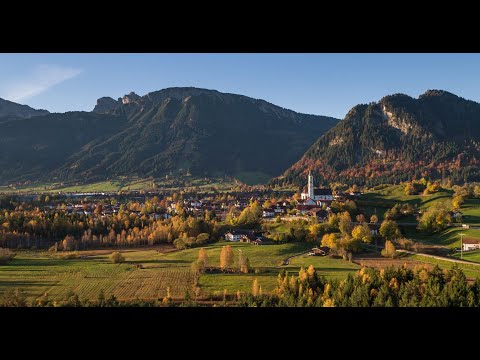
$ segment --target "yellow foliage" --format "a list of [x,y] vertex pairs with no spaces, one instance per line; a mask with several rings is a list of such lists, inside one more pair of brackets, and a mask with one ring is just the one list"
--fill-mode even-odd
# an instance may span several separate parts
[[329,298],[325,300],[323,304],[323,307],[335,307],[335,303],[334,299]]

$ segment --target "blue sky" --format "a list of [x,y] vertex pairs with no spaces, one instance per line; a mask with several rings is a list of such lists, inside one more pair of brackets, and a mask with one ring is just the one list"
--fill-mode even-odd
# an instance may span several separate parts
[[172,86],[193,86],[240,94],[263,99],[283,107],[305,113],[333,116],[343,118],[350,108],[356,104],[376,101],[386,95],[401,92],[416,97],[429,89],[442,89],[475,101],[480,101],[480,54],[0,54],[0,97],[53,112],[76,110],[91,111],[96,103],[96,99],[103,96],[120,97],[132,91],[140,95]]

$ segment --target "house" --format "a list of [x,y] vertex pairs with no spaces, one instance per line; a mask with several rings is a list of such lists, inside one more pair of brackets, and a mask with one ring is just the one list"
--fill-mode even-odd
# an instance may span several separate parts
[[309,212],[311,216],[315,216],[318,219],[326,220],[328,217],[328,212],[319,208],[313,208],[315,209],[311,209]]
[[313,256],[324,256],[328,254],[330,250],[330,248],[325,246],[321,247],[316,247],[312,248],[311,252],[308,253],[308,255]]
[[348,194],[352,197],[357,197],[361,196],[362,193],[359,191],[352,191]]
[[286,212],[286,208],[285,206],[277,205],[274,209],[275,214],[281,214]]
[[468,251],[473,250],[480,249],[480,240],[473,239],[469,238],[465,238],[467,239],[463,239],[462,245],[463,249],[463,251]]
[[268,209],[264,209],[263,212],[262,216],[265,218],[271,218],[275,216],[276,214],[276,212],[274,208],[266,208]]
[[252,240],[256,239],[255,235],[253,230],[231,230],[224,234],[226,240],[235,242],[240,241],[244,242],[249,242]]
[[374,236],[378,236],[379,234],[379,225],[370,223],[368,224],[370,231],[371,235]]

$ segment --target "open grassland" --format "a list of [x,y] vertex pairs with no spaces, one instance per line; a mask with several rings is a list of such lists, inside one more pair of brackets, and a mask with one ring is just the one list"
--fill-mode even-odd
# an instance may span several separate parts
[[[463,254],[463,260],[480,263],[480,250],[477,250],[473,251],[464,251]],[[459,260],[461,257],[461,253],[459,252],[452,255]]]
[[151,191],[156,189],[169,190],[173,191],[192,188],[201,191],[210,191],[214,189],[219,192],[231,191],[237,185],[233,182],[214,180],[205,181],[205,179],[191,179],[184,185],[180,186],[171,181],[160,179],[155,180],[138,178],[127,178],[121,177],[115,179],[97,182],[81,184],[55,183],[34,183],[26,185],[8,186],[0,186],[0,193],[16,193],[20,194],[31,193],[55,193],[62,192],[66,193],[85,192],[106,192],[129,191],[140,190]]
[[[380,220],[383,220],[383,216],[385,211],[397,204],[409,203],[421,209],[425,209],[433,205],[450,200],[453,192],[449,190],[444,190],[428,195],[406,195],[404,191],[404,185],[389,185],[377,190],[364,193],[359,200],[359,204],[362,210],[369,216],[376,213]],[[415,221],[414,217],[401,219],[399,222],[411,222]]]
[[460,234],[465,234],[464,239],[467,238],[476,239],[480,240],[480,229],[465,229],[461,227],[451,227],[441,232],[432,234],[424,234],[413,228],[411,229],[405,229],[405,235],[415,241],[422,242],[428,244],[435,244],[445,246],[451,248],[460,248]]
[[462,217],[463,223],[465,223],[471,225],[479,225],[480,223],[480,199],[467,199],[461,208],[461,211],[463,215]]
[[[8,287],[18,288],[25,292],[28,298],[33,299],[47,293],[50,299],[61,299],[70,291],[74,291],[83,299],[95,300],[103,289],[106,296],[113,294],[121,300],[144,299],[154,299],[165,296],[167,287],[171,287],[172,297],[181,298],[193,280],[189,267],[171,267],[168,262],[163,262],[154,260],[158,253],[154,251],[139,251],[137,252],[126,252],[125,256],[132,260],[127,263],[119,264],[113,264],[107,255],[93,256],[83,259],[61,259],[52,257],[48,254],[40,254],[36,252],[22,252],[8,265],[0,266],[0,293],[4,292]],[[143,269],[136,268],[135,265],[140,259],[146,262]],[[152,259],[150,263],[146,258]]]
[[[120,300],[151,300],[164,298],[169,287],[171,295],[174,299],[182,299],[187,291],[191,293],[193,281],[191,264],[197,257],[198,249],[192,249],[162,253],[153,249],[139,249],[123,252],[127,262],[114,265],[106,251],[92,252],[79,252],[80,258],[72,259],[63,259],[53,254],[35,251],[19,251],[16,258],[7,265],[0,266],[0,295],[10,288],[17,288],[23,291],[30,302],[46,293],[51,300],[61,300],[72,290],[83,300],[96,300],[102,290],[107,298],[113,294]],[[406,263],[411,267],[424,264],[431,266],[437,264],[443,268],[451,268],[454,264],[450,262],[429,258],[419,255],[405,255],[394,260],[364,256],[354,257],[353,262],[327,257],[315,257],[303,255],[292,258],[289,265],[282,265],[284,259],[290,256],[302,253],[310,248],[310,244],[296,243],[258,246],[236,243],[232,244],[236,256],[240,251],[249,258],[252,266],[252,272],[247,274],[237,273],[208,273],[200,276],[201,298],[208,299],[212,295],[222,295],[225,289],[228,294],[251,291],[253,279],[257,279],[264,292],[270,292],[276,287],[278,274],[283,268],[291,274],[297,274],[301,267],[313,265],[319,274],[331,279],[343,279],[350,273],[354,273],[362,266],[378,267],[400,266]],[[206,247],[210,265],[218,267],[220,250],[227,243],[216,243]],[[466,264],[459,264],[470,280],[480,276],[480,267]],[[480,257],[480,252],[470,254]]]
[[306,268],[311,265],[313,265],[319,275],[324,276],[327,278],[337,279],[339,280],[344,278],[350,273],[354,273],[361,268],[360,266],[352,262],[352,263],[342,259],[334,258],[327,256],[314,256],[303,255],[293,258],[290,262],[290,267],[302,267]]
[[[51,300],[60,300],[70,291],[75,292],[82,299],[96,300],[102,290],[108,298],[112,293],[120,300],[129,300],[140,299],[151,300],[164,297],[169,286],[173,299],[182,299],[187,290],[191,291],[193,280],[190,264],[198,257],[198,249],[169,252],[159,252],[155,249],[123,251],[127,262],[120,264],[113,264],[107,251],[89,252],[77,252],[82,257],[74,259],[63,259],[51,253],[34,251],[18,251],[15,259],[8,264],[0,267],[0,295],[8,288],[17,288],[22,290],[29,299],[33,300],[47,293]],[[344,278],[349,272],[353,272],[359,267],[340,259],[334,259],[326,257],[311,257],[303,256],[292,259],[290,265],[282,266],[284,258],[301,253],[311,248],[311,244],[297,243],[257,246],[241,243],[227,243],[232,246],[236,257],[241,252],[249,258],[253,270],[250,274],[229,273],[203,274],[199,281],[204,297],[223,293],[225,288],[229,293],[249,291],[255,277],[266,293],[274,289],[279,271],[283,269],[296,274],[301,266],[308,267],[311,263],[323,275],[329,278]],[[223,242],[209,245],[206,249],[210,265],[218,266],[221,247],[228,244]]]
[[458,263],[427,257],[420,254],[414,255],[409,254],[405,254],[405,259],[411,259],[425,263],[429,264],[436,265],[443,269],[451,269],[455,264],[462,270],[463,270],[466,276],[469,280],[473,280],[478,277],[480,277],[480,266]]
[[430,206],[434,203],[449,200],[453,193],[451,190],[445,190],[445,189],[429,195],[406,195],[404,189],[404,185],[390,185],[378,190],[377,190],[363,194],[361,198],[363,200],[374,201],[378,200],[393,204],[394,205],[397,203],[410,203],[414,205],[418,205],[419,208],[425,208]]

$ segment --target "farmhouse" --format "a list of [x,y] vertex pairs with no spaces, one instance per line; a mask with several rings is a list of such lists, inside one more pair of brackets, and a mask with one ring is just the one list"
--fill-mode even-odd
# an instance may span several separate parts
[[251,241],[257,239],[253,230],[231,230],[224,234],[226,240],[235,242],[240,241],[245,241],[249,240]]
[[464,239],[463,239],[462,245],[463,247],[463,251],[468,251],[478,249],[480,249],[480,240],[479,240],[468,238]]

